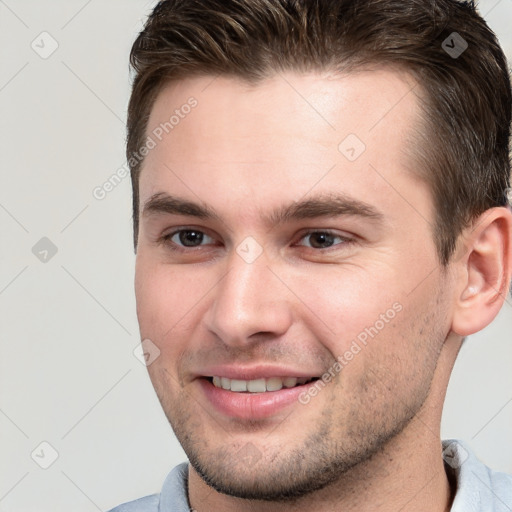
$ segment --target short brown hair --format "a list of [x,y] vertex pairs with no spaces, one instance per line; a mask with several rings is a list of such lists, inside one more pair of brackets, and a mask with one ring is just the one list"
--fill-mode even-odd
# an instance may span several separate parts
[[240,78],[253,85],[282,71],[345,71],[369,65],[401,67],[415,78],[423,92],[423,130],[418,131],[416,147],[410,152],[416,156],[419,174],[432,190],[436,213],[433,236],[441,263],[447,265],[461,231],[486,209],[507,204],[506,191],[510,184],[509,138],[512,106],[510,78],[505,57],[494,34],[477,12],[473,2],[449,0],[162,0],[156,6],[132,48],[130,61],[135,73],[128,113],[127,155],[130,163],[133,191],[134,241],[137,247],[139,195],[139,178],[143,161],[131,158],[144,144],[149,116],[158,93],[166,83],[192,76],[220,74]]

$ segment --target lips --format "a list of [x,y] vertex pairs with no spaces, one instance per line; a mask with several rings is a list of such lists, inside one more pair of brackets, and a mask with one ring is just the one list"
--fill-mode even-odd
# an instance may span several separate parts
[[[215,413],[220,415],[226,419],[248,420],[252,421],[265,419],[278,418],[293,406],[305,407],[299,403],[299,397],[307,388],[310,383],[318,379],[318,377],[304,376],[286,376],[285,372],[275,375],[276,369],[266,371],[267,376],[258,376],[253,371],[247,372],[231,370],[219,371],[210,376],[201,376],[196,379],[202,392]],[[224,376],[227,372],[231,377]],[[242,375],[251,378],[241,378]]]

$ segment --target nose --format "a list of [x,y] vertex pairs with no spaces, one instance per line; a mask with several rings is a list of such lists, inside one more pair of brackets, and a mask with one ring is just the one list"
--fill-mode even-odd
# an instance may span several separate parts
[[263,253],[255,262],[248,263],[235,252],[228,261],[228,270],[225,276],[218,284],[213,291],[213,297],[209,308],[204,317],[207,329],[211,331],[227,345],[240,347],[260,341],[274,339],[285,334],[292,324],[291,293],[283,282],[270,267],[266,257]]

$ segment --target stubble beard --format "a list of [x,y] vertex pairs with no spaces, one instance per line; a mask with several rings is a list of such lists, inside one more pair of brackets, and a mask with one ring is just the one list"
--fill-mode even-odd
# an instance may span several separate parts
[[[170,408],[164,396],[159,397],[171,425],[192,466],[205,483],[220,493],[243,499],[273,502],[292,502],[343,480],[347,473],[371,460],[373,456],[383,450],[387,444],[404,430],[423,405],[430,389],[430,382],[425,382],[420,392],[408,397],[407,402],[397,400],[392,408],[387,405],[378,411],[370,411],[370,421],[367,410],[362,403],[357,409],[351,408],[351,416],[344,415],[346,426],[341,432],[336,426],[335,403],[326,406],[313,432],[309,433],[298,445],[291,448],[284,448],[278,443],[270,444],[271,435],[262,430],[262,445],[233,443],[230,435],[226,432],[226,442],[219,446],[212,446],[205,429],[205,423],[191,413],[190,406],[191,400],[185,398],[176,402]],[[245,453],[251,448],[256,451],[256,460],[246,460]],[[300,422],[294,423],[292,414],[286,421],[300,429]],[[259,427],[255,424],[249,427],[252,432]],[[220,428],[213,419],[211,423],[215,428]],[[291,440],[294,432],[290,432],[286,439]]]
[[[219,493],[243,499],[271,502],[293,502],[329,486],[343,485],[343,480],[350,481],[349,474],[367,474],[355,468],[366,469],[373,456],[386,450],[386,445],[402,434],[412,420],[421,410],[429,396],[442,348],[448,334],[442,331],[443,321],[434,314],[417,316],[424,328],[423,336],[416,334],[422,330],[413,323],[409,336],[402,335],[403,343],[412,342],[412,349],[403,357],[407,364],[401,371],[393,368],[394,361],[392,357],[382,365],[370,360],[365,372],[349,385],[344,384],[343,372],[319,393],[325,396],[325,401],[312,429],[305,434],[302,429],[313,423],[304,422],[303,408],[310,405],[296,405],[294,411],[279,425],[274,424],[271,428],[264,422],[239,422],[233,433],[226,431],[182,388],[176,391],[177,395],[171,397],[169,375],[163,372],[161,381],[152,378],[159,400],[170,423],[193,468],[203,481]],[[244,449],[251,444],[261,457],[251,461],[244,460]],[[209,427],[215,429],[215,440],[208,432]],[[367,478],[372,480],[372,474],[368,473]]]

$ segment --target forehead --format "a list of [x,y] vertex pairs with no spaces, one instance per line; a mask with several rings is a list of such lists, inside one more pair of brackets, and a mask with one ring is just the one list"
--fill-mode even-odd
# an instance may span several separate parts
[[[179,114],[171,121],[174,138],[178,142],[180,135],[187,137],[189,144],[200,137],[203,143],[205,138],[216,143],[223,139],[229,145],[229,138],[225,137],[227,129],[233,135],[246,138],[246,148],[252,142],[259,144],[258,135],[280,135],[279,146],[288,139],[298,137],[318,141],[329,147],[348,131],[356,134],[370,143],[377,136],[389,135],[390,126],[396,131],[416,120],[417,106],[417,83],[405,72],[389,69],[375,69],[355,72],[340,76],[324,73],[299,74],[291,72],[277,74],[255,85],[251,85],[239,79],[226,76],[189,78],[168,84],[159,94],[153,106],[148,124],[148,132],[170,121],[173,113]],[[190,122],[183,122],[188,117],[195,121],[193,129],[195,137],[190,139]],[[198,103],[192,110],[186,106],[192,98]],[[266,144],[269,149],[276,140],[267,137]],[[212,151],[203,145],[204,151]],[[226,129],[220,132],[219,127]]]
[[[392,196],[388,178],[410,181],[402,187],[418,185],[411,172],[412,163],[407,156],[410,136],[419,118],[419,109],[416,95],[417,85],[411,77],[398,71],[378,69],[344,75],[280,73],[254,86],[229,77],[195,77],[171,83],[159,93],[151,112],[146,133],[157,142],[145,159],[140,183],[141,201],[162,190],[177,195],[196,195],[204,203],[225,203],[228,189],[232,204],[249,206],[253,204],[275,206],[282,200],[296,200],[312,191],[325,194],[341,187],[344,194],[362,197],[381,192],[383,202]],[[428,207],[424,199],[426,216]]]

